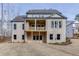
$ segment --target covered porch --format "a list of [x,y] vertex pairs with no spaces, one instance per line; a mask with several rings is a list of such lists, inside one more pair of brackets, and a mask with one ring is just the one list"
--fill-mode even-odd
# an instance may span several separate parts
[[26,37],[27,41],[42,41],[40,42],[46,43],[47,42],[47,38],[46,38],[47,36],[47,32],[45,31],[28,31],[24,33],[27,35],[27,39]]

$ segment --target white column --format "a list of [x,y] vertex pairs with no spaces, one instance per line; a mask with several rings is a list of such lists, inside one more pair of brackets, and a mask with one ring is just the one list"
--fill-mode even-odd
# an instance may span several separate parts
[[31,40],[33,40],[33,32],[31,32]]
[[35,31],[36,29],[36,18],[35,20]]
[[39,41],[40,39],[40,31],[39,33]]
[[28,40],[27,36],[27,32],[24,32],[25,39],[24,42],[27,42],[27,38]]

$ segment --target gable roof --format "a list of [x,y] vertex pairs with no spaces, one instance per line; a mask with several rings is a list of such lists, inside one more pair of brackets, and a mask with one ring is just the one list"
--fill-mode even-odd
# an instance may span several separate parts
[[54,9],[33,9],[35,10],[30,10],[26,13],[29,14],[62,14],[60,12]]
[[[66,19],[68,18],[63,15],[62,14],[62,13],[57,10],[53,9],[33,9],[35,10],[30,10],[25,14],[56,14],[62,17],[56,17],[58,18],[54,17],[48,17],[46,18],[51,18],[56,19],[54,18],[59,19],[57,18],[62,19]],[[28,18],[28,17],[27,16],[27,18]]]
[[67,26],[68,28],[69,25],[73,25],[74,23],[74,21],[67,21],[66,27]]
[[26,16],[17,16],[10,22],[24,22],[24,21],[26,18]]
[[63,16],[62,13],[59,12],[59,11],[51,9],[45,10],[47,9],[39,9],[35,10],[30,10],[26,13],[29,14],[56,14],[62,17],[28,17],[24,15],[25,16],[17,16],[10,22],[24,22],[25,19],[67,19],[67,17]]

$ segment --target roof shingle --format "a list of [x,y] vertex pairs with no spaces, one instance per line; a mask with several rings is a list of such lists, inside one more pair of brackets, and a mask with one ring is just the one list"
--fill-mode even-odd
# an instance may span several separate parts
[[33,9],[35,10],[30,10],[26,13],[29,14],[62,14],[60,12],[54,9]]
[[24,21],[26,18],[26,16],[17,16],[10,22],[24,22]]

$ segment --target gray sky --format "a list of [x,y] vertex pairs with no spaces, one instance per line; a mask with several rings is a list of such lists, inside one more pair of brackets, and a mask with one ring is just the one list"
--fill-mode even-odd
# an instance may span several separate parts
[[[79,14],[79,4],[75,3],[76,4],[70,3],[19,3],[15,4],[12,3],[8,4],[4,4],[4,14],[7,15],[6,9],[7,11],[9,9],[10,15],[10,19],[13,19],[15,16],[20,15],[25,15],[28,10],[31,9],[56,9],[62,13],[62,14],[68,18],[68,20],[74,20],[76,14]],[[1,10],[1,3],[0,5],[0,12]],[[7,19],[7,16],[4,17]],[[1,11],[0,13],[1,15]],[[9,7],[8,6],[9,4]]]

